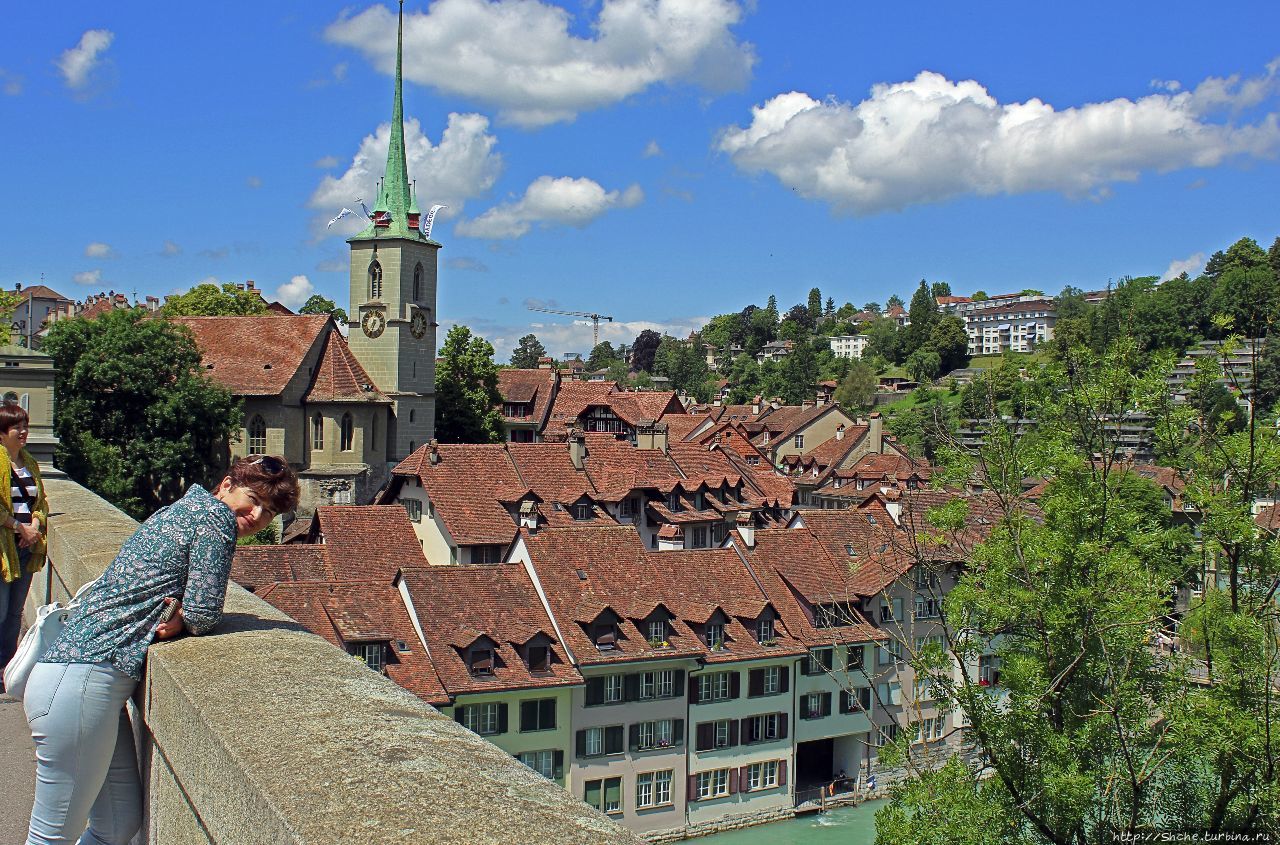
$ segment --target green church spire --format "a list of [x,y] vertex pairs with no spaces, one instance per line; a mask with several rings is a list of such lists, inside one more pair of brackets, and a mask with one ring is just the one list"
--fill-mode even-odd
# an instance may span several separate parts
[[404,132],[403,97],[403,55],[404,1],[400,0],[399,9],[394,99],[387,160],[373,215],[375,222],[385,215],[390,217],[390,224],[380,226],[374,223],[349,240],[363,240],[372,238],[395,237],[424,240],[416,225],[410,227],[409,214],[417,212],[416,198],[411,190],[407,168]]

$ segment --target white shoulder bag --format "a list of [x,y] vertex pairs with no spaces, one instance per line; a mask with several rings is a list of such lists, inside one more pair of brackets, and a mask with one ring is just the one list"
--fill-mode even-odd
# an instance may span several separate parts
[[78,607],[81,597],[96,583],[96,579],[79,588],[73,599],[66,605],[56,602],[39,607],[36,612],[36,618],[21,640],[14,656],[4,669],[3,676],[6,693],[16,699],[23,700],[26,683],[33,668],[61,634],[72,611]]

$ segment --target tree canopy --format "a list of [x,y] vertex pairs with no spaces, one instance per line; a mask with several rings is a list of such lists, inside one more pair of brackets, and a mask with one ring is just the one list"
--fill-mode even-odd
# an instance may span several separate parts
[[330,314],[341,324],[345,324],[348,320],[348,316],[345,310],[338,306],[331,300],[319,294],[313,294],[302,306],[299,313],[304,314]]
[[533,369],[538,367],[539,360],[547,354],[544,347],[535,334],[530,333],[521,337],[510,358],[511,367],[523,369]]
[[57,414],[55,427],[60,440],[56,453],[58,465],[73,479],[139,520],[182,497],[191,483],[209,485],[219,480],[230,439],[238,434],[243,416],[239,401],[204,373],[198,348],[187,330],[166,320],[148,317],[140,309],[117,309],[93,319],[68,319],[52,324],[42,350],[54,358]]
[[166,316],[241,316],[262,315],[268,313],[267,303],[256,290],[241,290],[233,283],[225,283],[220,286],[205,282],[194,287],[188,292],[167,298],[162,310]]
[[497,367],[493,360],[494,348],[482,337],[473,335],[467,326],[457,325],[449,330],[436,363],[436,438],[442,443],[501,443],[504,436],[503,420],[499,411],[501,396],[497,388]]

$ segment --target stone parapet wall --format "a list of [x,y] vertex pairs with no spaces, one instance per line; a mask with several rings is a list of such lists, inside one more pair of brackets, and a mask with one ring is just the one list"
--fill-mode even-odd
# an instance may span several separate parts
[[[149,787],[149,819],[139,841],[180,845],[279,843],[419,843],[428,841],[482,843],[641,843],[638,838],[378,674],[373,672],[233,583],[229,589],[225,618],[214,634],[156,645],[150,652],[147,678],[138,696],[143,776]],[[67,480],[51,479],[47,486],[52,511],[49,572],[37,576],[27,610],[51,597],[62,600],[103,571],[137,524],[95,494]]]

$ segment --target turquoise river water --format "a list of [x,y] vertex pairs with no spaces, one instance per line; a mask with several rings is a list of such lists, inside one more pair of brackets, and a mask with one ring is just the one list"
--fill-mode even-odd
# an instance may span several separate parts
[[870,801],[855,807],[836,810],[828,813],[807,815],[794,820],[766,824],[751,828],[706,836],[690,841],[699,845],[872,845],[875,838],[874,814],[884,801]]

